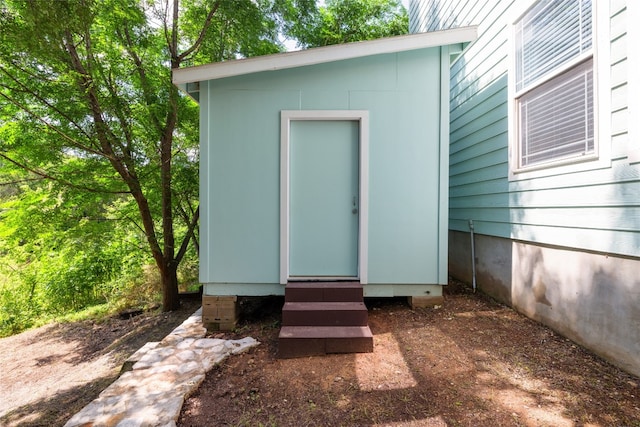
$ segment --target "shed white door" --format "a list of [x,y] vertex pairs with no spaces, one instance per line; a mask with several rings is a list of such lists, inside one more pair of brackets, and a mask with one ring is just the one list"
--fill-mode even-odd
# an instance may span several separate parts
[[297,120],[290,123],[290,179],[289,275],[293,277],[358,277],[359,186],[359,125],[357,121],[343,120]]

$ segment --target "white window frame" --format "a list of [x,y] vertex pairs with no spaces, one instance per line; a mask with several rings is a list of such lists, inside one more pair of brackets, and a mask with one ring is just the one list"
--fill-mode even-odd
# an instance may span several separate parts
[[[640,141],[640,120],[631,119],[640,117],[640,79],[634,78],[629,78],[627,83],[628,85],[628,106],[629,112],[628,133],[630,141]],[[633,40],[639,40],[640,34],[640,29],[637,24],[640,18],[640,4],[636,1],[630,1],[626,3],[627,11],[627,38],[631,44]],[[640,69],[640,50],[635,45],[635,49],[629,49],[627,58],[628,64],[628,70],[636,70]],[[627,156],[628,164],[640,164],[640,144],[631,147]]]
[[[611,166],[610,99],[610,69],[609,52],[610,48],[609,25],[609,9],[608,2],[592,0],[592,47],[591,52],[581,55],[558,68],[532,87],[531,85],[521,91],[516,91],[516,26],[519,21],[539,0],[531,0],[517,4],[512,16],[510,30],[510,56],[508,76],[508,103],[509,119],[508,123],[509,145],[509,180],[522,180],[540,177],[564,174],[609,167]],[[524,93],[566,72],[591,58],[593,62],[593,88],[594,152],[583,156],[579,156],[536,164],[531,166],[520,167],[520,145],[519,134],[520,120],[517,99]]]

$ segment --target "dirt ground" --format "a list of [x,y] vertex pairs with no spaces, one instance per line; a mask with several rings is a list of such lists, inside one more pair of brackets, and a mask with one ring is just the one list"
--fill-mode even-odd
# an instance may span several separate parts
[[[255,337],[263,343],[242,356],[233,356],[211,371],[197,392],[185,402],[178,426],[451,426],[640,426],[640,380],[616,368],[555,333],[466,288],[452,282],[441,308],[411,310],[404,299],[367,300],[374,339],[374,353],[281,360],[276,358],[281,298],[243,301],[244,318],[233,333],[212,333],[219,338]],[[117,377],[122,361],[146,342],[159,340],[198,308],[192,302],[173,314],[146,313],[129,319],[113,318],[101,323],[89,322],[49,326],[0,340],[0,426],[61,426]]]
[[251,335],[263,343],[248,353],[230,358],[211,371],[197,392],[186,401],[178,425],[182,427],[195,426],[554,426],[640,426],[640,380],[618,369],[550,330],[479,294],[475,294],[457,282],[448,286],[444,304],[438,308],[411,310],[403,299],[387,299],[367,301],[374,340],[374,352],[369,354],[339,355],[282,360],[276,358],[281,299],[261,308],[263,317],[244,320],[234,334],[216,334],[217,337],[232,338]]
[[101,322],[88,321],[62,324],[54,324],[31,330],[21,334],[0,339],[0,426],[33,426],[52,427],[64,425],[69,418],[97,397],[99,393],[116,379],[125,360],[134,352],[148,341],[159,341],[195,311],[200,305],[199,301],[183,301],[181,309],[171,313],[149,312],[134,316],[113,317]]

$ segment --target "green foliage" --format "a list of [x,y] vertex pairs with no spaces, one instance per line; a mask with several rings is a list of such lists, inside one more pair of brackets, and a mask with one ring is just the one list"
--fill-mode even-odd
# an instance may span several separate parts
[[151,262],[144,250],[144,237],[125,215],[131,208],[123,197],[103,198],[91,193],[73,191],[67,187],[57,186],[52,182],[39,180],[23,184],[17,193],[0,203],[0,336],[17,332],[47,319],[98,304],[108,304],[113,310],[128,305],[145,305],[157,298],[159,291],[157,284],[150,293],[142,282],[142,267]]
[[172,68],[272,53],[282,51],[281,33],[298,39],[301,46],[316,46],[406,33],[406,11],[394,0],[329,0],[319,9],[314,0],[66,0],[62,1],[0,0],[0,335],[5,335],[75,311],[91,312],[90,307],[107,307],[111,311],[131,305],[141,306],[157,304],[160,292],[164,309],[175,308],[179,278],[182,291],[197,288],[198,252],[198,139],[198,106],[171,83]]
[[28,274],[21,274],[17,273],[10,275],[5,275],[0,271],[0,337],[14,334],[34,326],[35,321],[41,316],[42,310],[39,304],[41,300],[35,292],[35,279]]
[[[209,1],[73,0],[50,2],[6,0],[0,14],[0,163],[0,185],[5,203],[0,233],[6,235],[4,253],[14,261],[37,266],[39,283],[51,304],[46,308],[77,309],[102,300],[107,293],[96,290],[96,283],[112,283],[114,272],[123,272],[123,252],[114,242],[131,233],[137,236],[134,252],[138,258],[156,264],[162,284],[163,306],[169,310],[177,307],[178,267],[186,257],[194,257],[197,236],[198,204],[198,105],[178,92],[171,80],[173,67],[281,51],[272,1],[234,0]],[[41,230],[26,232],[25,225],[48,223]],[[148,253],[140,253],[146,244]]]
[[[171,67],[280,51],[271,3],[247,0],[210,2],[198,0],[169,1],[111,0],[92,1],[70,0],[51,2],[5,0],[0,9],[0,303],[0,328],[3,334],[29,326],[36,318],[62,314],[105,302],[115,307],[130,304],[144,305],[161,293],[168,295],[169,309],[175,307],[178,275],[188,283],[193,281],[197,264],[198,172],[198,116],[196,103],[178,93],[171,81]],[[147,268],[155,263],[157,270]]]
[[399,0],[327,0],[326,5],[316,9],[309,19],[295,21],[287,27],[287,34],[296,39],[300,47],[314,47],[394,36],[408,33],[408,13]]

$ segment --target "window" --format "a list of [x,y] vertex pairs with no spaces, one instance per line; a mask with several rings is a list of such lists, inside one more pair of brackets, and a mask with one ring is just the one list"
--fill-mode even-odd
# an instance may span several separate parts
[[515,22],[515,55],[514,102],[516,117],[515,127],[516,135],[517,170],[561,164],[579,159],[593,158],[596,153],[594,130],[594,74],[592,32],[592,9],[591,0],[540,0]]

